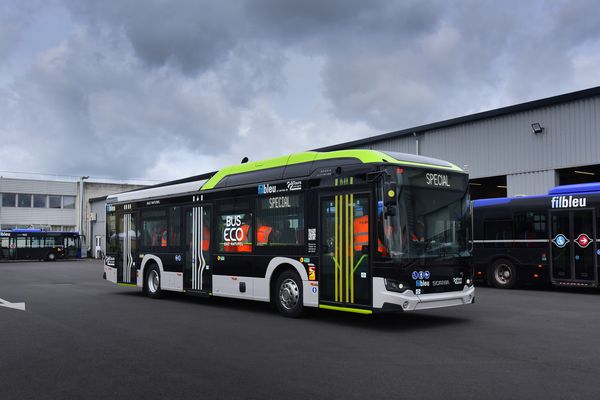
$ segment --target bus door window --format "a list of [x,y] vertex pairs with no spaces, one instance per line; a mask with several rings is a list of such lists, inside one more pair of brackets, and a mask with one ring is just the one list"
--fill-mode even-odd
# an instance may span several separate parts
[[185,248],[186,259],[184,269],[184,286],[196,290],[210,290],[211,286],[210,273],[211,275],[210,238],[211,214],[209,206],[187,208],[185,211]]
[[77,255],[77,251],[76,238],[72,237],[66,237],[65,239],[66,255],[70,257],[74,257]]
[[113,254],[117,252],[117,243],[116,220],[116,215],[113,213],[107,213],[107,250],[106,248],[107,253],[113,253]]
[[4,258],[8,258],[9,256],[9,244],[10,238],[8,237],[0,237],[0,257]]
[[362,251],[370,245],[369,237],[370,233],[369,223],[369,195],[350,193],[321,198],[322,231],[321,238],[322,250],[320,283],[321,299],[332,302],[364,305],[369,303],[370,293],[370,279],[369,253]]
[[25,249],[29,246],[28,245],[29,238],[25,237],[17,237],[16,240],[16,253],[18,257],[20,252],[21,253],[25,254],[27,253],[22,250],[19,249]]
[[169,238],[160,243],[163,247],[167,246],[167,241],[170,246],[180,246],[181,216],[181,212],[180,207],[171,207],[169,210],[169,229],[164,231],[164,236],[168,236]]

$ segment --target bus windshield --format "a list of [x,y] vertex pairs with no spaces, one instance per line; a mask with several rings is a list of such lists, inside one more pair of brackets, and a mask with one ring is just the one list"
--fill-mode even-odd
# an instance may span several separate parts
[[467,179],[465,175],[433,172],[424,170],[396,168],[394,172],[398,183],[394,202],[388,202],[388,208],[393,208],[396,212],[384,214],[383,201],[380,206],[380,237],[384,238],[386,256],[397,259],[428,258],[450,256],[468,256],[469,202],[467,187]]

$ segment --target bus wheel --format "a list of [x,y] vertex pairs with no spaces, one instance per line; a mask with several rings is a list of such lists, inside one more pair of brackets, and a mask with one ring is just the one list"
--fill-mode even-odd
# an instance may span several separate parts
[[47,260],[50,261],[54,261],[56,260],[56,256],[55,253],[51,252],[47,255]]
[[160,282],[160,272],[159,268],[155,265],[151,266],[146,274],[146,282],[145,287],[147,296],[151,298],[161,298],[162,292]]
[[289,270],[284,272],[278,277],[276,285],[275,300],[276,306],[279,312],[284,316],[294,318],[300,316],[303,310],[302,291],[302,283],[298,274]]
[[513,263],[507,260],[502,259],[497,261],[492,265],[491,270],[490,279],[493,286],[497,288],[505,289],[509,289],[515,287],[517,279],[516,269]]

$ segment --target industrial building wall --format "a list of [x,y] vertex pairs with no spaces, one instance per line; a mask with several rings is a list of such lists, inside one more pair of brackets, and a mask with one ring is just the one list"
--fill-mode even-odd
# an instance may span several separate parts
[[103,255],[106,251],[106,200],[98,200],[89,202],[90,215],[95,215],[95,221],[90,221],[91,227],[90,238],[91,250],[93,257],[98,257],[98,253],[96,251],[96,238],[100,237],[100,249]]
[[[597,96],[476,121],[420,133],[416,136],[408,135],[376,142],[360,148],[367,148],[415,153],[417,138],[419,142],[419,154],[451,161],[461,167],[466,167],[472,179],[501,175],[527,174],[526,175],[508,178],[508,194],[531,191],[526,189],[530,184],[535,186],[535,194],[544,193],[557,182],[551,178],[553,172],[540,178],[539,174],[528,174],[534,171],[552,171],[556,169],[600,163],[600,96]],[[544,132],[536,135],[532,130],[531,123],[540,123],[544,128]]]
[[[59,227],[65,227],[62,229],[74,229],[77,224],[77,208],[52,208],[14,207],[0,207],[0,223],[4,226],[32,226],[45,225]],[[72,196],[77,196],[77,184],[73,182],[64,182],[6,178],[0,177],[0,193],[34,194]]]
[[547,171],[540,171],[517,174],[507,175],[507,196],[532,195],[546,194],[550,188],[557,186],[557,173],[553,170],[549,170]]

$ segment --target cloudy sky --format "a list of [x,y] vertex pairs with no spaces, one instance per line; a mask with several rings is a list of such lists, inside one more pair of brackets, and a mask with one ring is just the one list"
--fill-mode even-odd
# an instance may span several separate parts
[[600,3],[596,1],[497,1],[231,0],[1,0],[0,11],[0,172],[15,171],[68,175],[165,180],[198,174],[237,162],[245,155],[254,160],[315,148],[600,85]]

